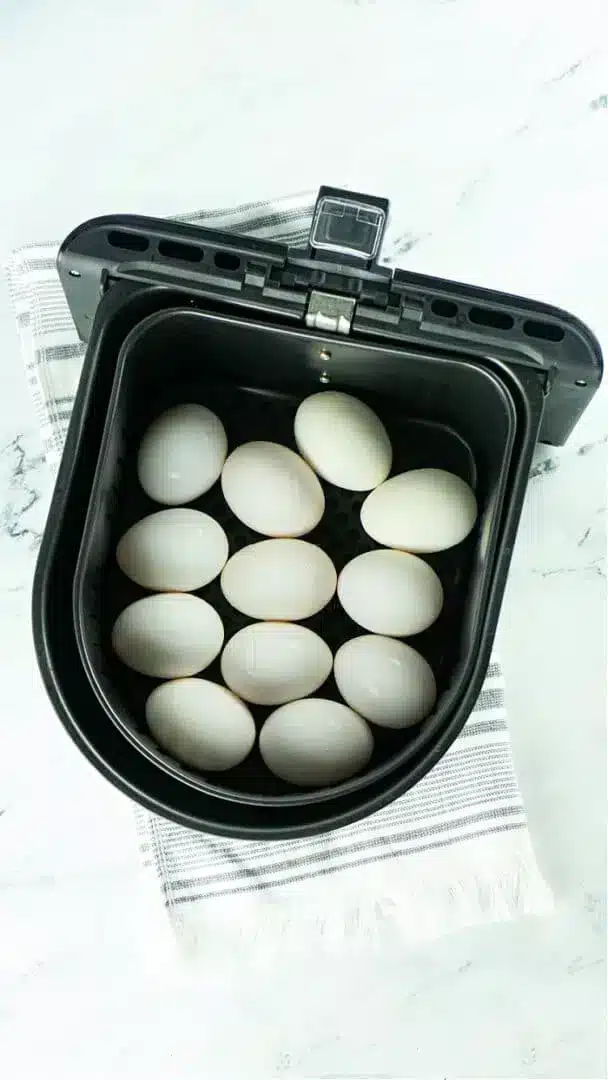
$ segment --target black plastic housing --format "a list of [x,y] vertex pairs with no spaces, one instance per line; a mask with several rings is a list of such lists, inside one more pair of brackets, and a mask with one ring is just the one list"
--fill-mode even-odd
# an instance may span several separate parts
[[[538,436],[555,443],[565,439],[601,379],[601,353],[590,331],[563,312],[520,299],[399,272],[326,252],[291,252],[283,247],[171,223],[126,217],[91,222],[72,233],[61,248],[58,266],[76,323],[89,344],[36,572],[33,601],[34,636],[42,675],[58,715],[79,747],[104,775],[138,802],[184,825],[231,836],[269,839],[311,834],[344,825],[383,806],[417,782],[451,745],[472,710],[487,668],[534,449]],[[121,671],[107,649],[108,628],[119,608],[142,592],[118,576],[112,558],[117,537],[134,519],[155,508],[133,483],[132,452],[147,422],[168,404],[187,398],[217,404],[234,444],[259,431],[261,402],[266,436],[287,442],[297,401],[326,382],[369,399],[388,424],[401,468],[433,463],[461,473],[476,487],[481,509],[480,526],[462,548],[432,558],[451,598],[437,626],[413,641],[435,666],[440,686],[439,704],[428,721],[410,733],[391,733],[381,740],[368,772],[325,792],[297,792],[268,782],[255,758],[233,777],[206,777],[181,768],[161,753],[144,730],[137,704],[155,683]],[[340,565],[368,543],[353,531],[331,528],[336,515],[353,522],[361,500],[326,488],[328,526],[318,539]],[[319,289],[355,300],[348,334],[320,333],[305,322],[312,292]],[[236,525],[214,490],[199,505],[222,517],[233,549],[255,538]],[[333,605],[318,628],[333,647],[358,631]],[[201,593],[219,605],[213,584]],[[197,364],[203,343],[207,364]],[[239,628],[237,616],[226,635]]]

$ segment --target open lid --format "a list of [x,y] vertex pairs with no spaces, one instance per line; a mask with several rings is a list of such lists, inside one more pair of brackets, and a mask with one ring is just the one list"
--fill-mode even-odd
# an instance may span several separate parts
[[128,215],[94,218],[75,229],[61,245],[57,262],[59,275],[80,338],[88,342],[101,298],[117,281],[178,290],[185,298],[254,311],[260,319],[277,318],[327,334],[382,340],[475,357],[488,365],[495,361],[535,370],[547,396],[540,440],[557,445],[564,443],[599,385],[603,367],[600,347],[589,328],[563,310],[517,297],[382,266],[378,261],[389,212],[389,200],[322,186],[318,194],[307,246],[298,248],[167,220]]

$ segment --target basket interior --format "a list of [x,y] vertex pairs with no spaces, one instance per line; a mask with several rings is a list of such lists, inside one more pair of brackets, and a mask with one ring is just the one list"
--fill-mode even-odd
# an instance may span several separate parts
[[[119,538],[134,522],[161,508],[143,493],[136,476],[136,450],[149,423],[170,405],[197,401],[216,412],[226,427],[230,449],[251,439],[267,439],[295,448],[292,423],[301,398],[320,389],[320,372],[333,388],[353,392],[373,407],[388,429],[394,452],[392,475],[410,468],[435,467],[454,472],[474,486],[481,511],[475,530],[463,543],[448,551],[425,557],[442,580],[446,603],[435,625],[408,641],[429,660],[438,682],[438,711],[449,692],[453,697],[475,640],[500,528],[500,515],[515,429],[514,410],[507,390],[493,374],[470,362],[346,342],[325,342],[312,334],[184,310],[169,310],[150,317],[133,331],[121,350],[73,588],[79,649],[98,693],[113,718],[147,755],[192,785],[236,795],[281,799],[295,790],[268,772],[256,747],[244,763],[224,774],[200,774],[173,761],[152,741],[144,721],[145,699],[159,681],[133,672],[118,661],[109,645],[113,622],[126,605],[148,593],[121,574],[114,555]],[[324,548],[339,571],[353,557],[377,546],[361,529],[358,513],[365,494],[346,492],[322,481],[327,507],[320,525],[304,538]],[[231,553],[262,538],[237,520],[224,502],[219,484],[190,505],[215,517],[227,532]],[[334,653],[343,642],[365,631],[352,622],[335,598],[324,610],[305,623],[326,641]],[[431,718],[414,728],[398,732],[374,726],[375,750],[367,772],[371,775],[417,741]],[[225,628],[225,641],[252,620],[227,605],[217,579],[196,593],[217,609]],[[332,675],[316,695],[340,699]],[[258,730],[271,708],[251,706]],[[221,682],[218,658],[202,675]]]

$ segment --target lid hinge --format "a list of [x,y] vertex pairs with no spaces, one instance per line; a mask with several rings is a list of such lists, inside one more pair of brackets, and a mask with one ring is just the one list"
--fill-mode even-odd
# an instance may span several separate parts
[[325,332],[334,332],[345,335],[350,333],[356,307],[356,299],[328,293],[312,290],[310,296],[306,313],[305,320],[308,327]]

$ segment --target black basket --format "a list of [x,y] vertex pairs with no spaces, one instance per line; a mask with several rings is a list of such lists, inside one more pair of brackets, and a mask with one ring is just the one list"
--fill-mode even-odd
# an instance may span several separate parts
[[[186,825],[237,836],[274,838],[312,833],[345,824],[384,805],[420,779],[453,742],[475,704],[488,662],[536,438],[562,442],[600,381],[602,356],[590,332],[564,313],[505,296],[387,271],[372,262],[378,247],[373,233],[338,237],[322,221],[329,194],[323,190],[307,251],[299,252],[188,227],[139,219],[110,219],[86,224],[64,243],[58,264],[75,319],[89,346],[37,570],[34,598],[35,641],[46,685],[64,724],[98,768],[139,802]],[[435,625],[411,641],[430,661],[438,682],[439,697],[433,715],[411,731],[375,730],[376,749],[368,770],[332,789],[297,793],[267,772],[256,749],[242,765],[218,778],[178,765],[153,742],[143,720],[144,699],[157,683],[118,664],[108,644],[117,612],[144,592],[119,573],[114,554],[118,539],[132,523],[158,507],[138,488],[134,455],[146,425],[168,405],[196,400],[216,410],[227,428],[230,446],[258,437],[293,445],[293,419],[299,400],[325,385],[350,391],[373,406],[389,430],[394,451],[394,472],[420,467],[442,467],[465,478],[476,490],[481,515],[474,533],[457,548],[427,558],[442,579],[447,603]],[[357,523],[362,497],[324,484],[327,508],[322,522],[308,538],[328,551],[338,570],[353,556],[374,546]],[[258,539],[228,511],[217,485],[193,505],[216,516],[228,534],[231,552]],[[359,632],[336,601],[308,623],[334,649]],[[248,621],[227,605],[216,581],[199,591],[220,612],[228,638]],[[318,695],[338,696],[331,679]],[[382,200],[369,200],[373,212],[387,206]],[[269,710],[253,709],[258,726]],[[218,661],[204,675],[217,677]],[[351,197],[359,210],[364,197]]]

